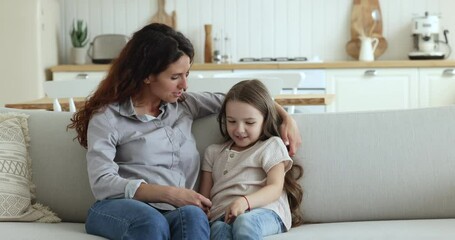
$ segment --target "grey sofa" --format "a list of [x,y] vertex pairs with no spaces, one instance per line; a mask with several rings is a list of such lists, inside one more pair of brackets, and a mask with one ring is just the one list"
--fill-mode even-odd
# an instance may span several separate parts
[[[304,191],[302,210],[307,223],[286,233],[267,237],[266,239],[412,239],[455,239],[455,106],[422,109],[364,112],[311,114],[293,115],[300,127],[303,143],[294,160],[304,167],[304,176],[301,180]],[[74,139],[74,132],[65,130],[71,115],[65,112],[31,111],[0,108],[0,111],[18,111],[28,114],[31,143],[31,155],[33,166],[33,180],[36,185],[37,201],[50,207],[64,222],[55,224],[37,223],[0,222],[1,239],[103,239],[85,233],[83,224],[88,209],[94,200],[89,187],[86,170],[85,151]],[[208,144],[221,141],[214,116],[195,121],[193,131],[201,152]]]

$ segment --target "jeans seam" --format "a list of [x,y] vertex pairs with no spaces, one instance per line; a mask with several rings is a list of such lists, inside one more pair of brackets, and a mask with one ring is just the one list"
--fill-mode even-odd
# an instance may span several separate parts
[[126,220],[121,218],[118,218],[108,214],[102,213],[104,212],[97,211],[92,207],[91,206],[90,211],[101,216],[115,220],[124,225],[127,226],[127,231],[126,230],[122,236],[122,239],[128,231],[129,227],[128,227],[131,223],[130,220]]
[[180,211],[182,210],[180,208],[176,209],[178,210],[181,222],[182,223],[181,232],[182,239],[187,239],[187,237],[185,233],[186,233],[186,229],[183,229],[186,227],[185,216],[182,215],[184,215],[184,211]]

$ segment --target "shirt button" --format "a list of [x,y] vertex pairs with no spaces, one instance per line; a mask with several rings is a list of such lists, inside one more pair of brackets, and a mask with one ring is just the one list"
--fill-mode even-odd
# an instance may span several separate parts
[[224,170],[223,175],[226,175],[228,172],[228,170]]
[[232,153],[228,156],[231,158],[232,158],[236,155],[233,153]]

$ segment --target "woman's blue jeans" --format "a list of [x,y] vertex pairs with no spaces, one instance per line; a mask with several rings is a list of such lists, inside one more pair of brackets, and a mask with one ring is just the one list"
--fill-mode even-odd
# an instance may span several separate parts
[[162,211],[158,210],[146,203],[131,199],[112,199],[108,200],[97,201],[89,210],[85,226],[87,233],[100,236],[114,240],[140,240],[155,239],[159,240],[178,239],[209,239],[210,229],[207,217],[203,210],[195,206],[190,205],[178,208],[171,211]]
[[238,216],[233,223],[229,224],[224,222],[224,216],[211,223],[211,231],[210,238],[213,240],[227,240],[231,239],[238,240],[248,240],[246,239],[256,240],[263,239],[263,237],[284,232],[286,229],[279,216],[273,210],[262,208],[257,208]]

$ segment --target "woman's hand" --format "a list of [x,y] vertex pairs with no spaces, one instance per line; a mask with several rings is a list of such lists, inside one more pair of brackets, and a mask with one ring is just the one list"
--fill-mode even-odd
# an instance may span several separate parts
[[228,223],[232,223],[235,219],[238,216],[244,213],[248,208],[248,203],[247,203],[245,198],[241,197],[240,197],[235,200],[226,208],[225,215],[225,222]]
[[295,155],[298,147],[301,143],[302,142],[299,130],[297,124],[290,114],[289,115],[282,106],[275,102],[275,107],[278,113],[282,119],[282,123],[280,126],[280,134],[283,141],[288,148],[289,154],[291,157]]
[[193,190],[177,187],[165,186],[153,184],[148,184],[142,183],[136,191],[134,198],[141,201],[145,202],[156,203],[167,203],[176,207],[179,207],[189,205],[194,205],[199,207],[207,213],[212,205],[211,201],[207,198]]
[[200,194],[192,190],[183,188],[176,188],[176,189],[173,195],[172,193],[170,204],[174,206],[179,207],[189,205],[194,205],[199,207],[204,210],[207,214],[212,205],[211,201],[207,198]]
[[296,122],[291,116],[287,115],[283,120],[282,124],[280,126],[280,131],[281,137],[283,141],[288,148],[289,154],[291,157],[295,155],[297,151],[297,149],[302,142],[301,136]]

